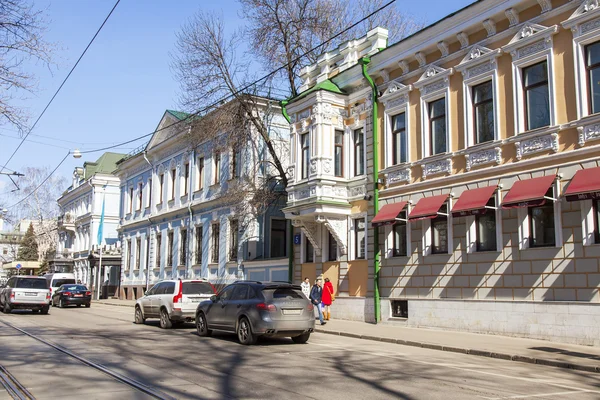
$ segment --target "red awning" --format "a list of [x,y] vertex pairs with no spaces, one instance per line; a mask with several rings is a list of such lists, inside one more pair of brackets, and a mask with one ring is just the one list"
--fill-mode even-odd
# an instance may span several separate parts
[[595,167],[577,171],[568,186],[565,192],[566,200],[569,201],[574,201],[590,199],[600,199],[600,167]]
[[502,205],[503,208],[517,208],[543,205],[546,202],[545,195],[552,185],[556,177],[555,175],[529,179],[515,182],[514,184],[504,198]]
[[376,227],[395,223],[398,216],[403,210],[406,207],[407,203],[406,201],[396,203],[384,205],[373,219],[371,222],[373,227]]
[[409,220],[412,221],[435,218],[438,212],[448,197],[448,193],[443,195],[433,196],[431,197],[421,198],[416,205],[409,215]]
[[488,186],[480,188],[464,191],[452,208],[452,215],[455,217],[459,217],[471,215],[477,215],[485,213],[488,210],[486,206],[490,199],[494,194],[498,186]]

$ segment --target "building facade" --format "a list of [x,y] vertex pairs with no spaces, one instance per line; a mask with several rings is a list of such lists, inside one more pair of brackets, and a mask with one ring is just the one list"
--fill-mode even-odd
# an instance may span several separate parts
[[[259,214],[239,212],[250,199],[250,194],[238,193],[235,188],[240,182],[268,179],[268,169],[263,166],[270,159],[262,140],[253,132],[248,136],[251,140],[237,144],[235,148],[222,141],[219,135],[197,141],[190,139],[190,131],[185,121],[191,117],[186,114],[168,110],[163,116],[154,135],[144,150],[121,161],[117,173],[121,180],[121,212],[120,233],[123,244],[122,298],[134,299],[141,297],[146,289],[160,279],[193,278],[207,278],[216,284],[239,279],[268,280],[287,280],[289,272],[288,249],[290,229],[277,201]],[[285,156],[287,124],[279,110],[276,115],[271,115],[269,124],[272,142]],[[268,108],[268,104],[259,98],[260,110]]]
[[[51,272],[71,272],[83,283],[94,287],[95,296],[100,294],[99,287],[108,285],[112,278],[114,291],[118,285],[118,281],[121,258],[117,229],[119,221],[120,191],[119,178],[112,173],[117,169],[116,163],[124,154],[106,152],[96,162],[86,162],[80,167],[74,169],[72,184],[57,201],[61,211],[58,222],[59,238],[55,258],[51,263]],[[103,238],[102,243],[98,243],[98,232],[103,214]],[[98,272],[100,253],[103,248],[102,270]]]
[[[341,298],[340,316],[353,319],[378,320],[409,326],[435,327],[599,345],[600,286],[598,205],[600,153],[598,134],[600,87],[597,82],[600,71],[600,10],[597,1],[539,0],[478,1],[391,46],[375,45],[372,38],[385,32],[374,29],[362,40],[349,42],[303,70],[304,83],[300,95],[287,106],[292,118],[292,143],[311,143],[308,154],[296,151],[295,168],[309,168],[292,189],[286,214],[313,246],[321,246],[322,271],[326,269],[328,238],[336,239],[340,264],[337,280]],[[360,206],[342,195],[353,194],[351,186],[338,189],[337,170],[356,180],[356,167],[366,157],[365,198],[369,202]],[[352,268],[362,245],[369,269],[361,275],[368,288],[361,294],[354,292]],[[296,249],[296,280],[310,271],[303,242]],[[348,227],[349,236],[337,238],[334,233],[336,224]],[[345,213],[340,223],[329,221]],[[323,201],[343,204],[324,207]],[[348,267],[344,266],[344,246]]]

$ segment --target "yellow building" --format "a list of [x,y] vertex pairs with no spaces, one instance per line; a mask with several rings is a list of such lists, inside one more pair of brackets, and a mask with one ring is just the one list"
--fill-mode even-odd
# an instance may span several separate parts
[[[292,120],[293,176],[286,213],[302,235],[296,250],[296,279],[323,273],[334,278],[340,290],[333,317],[393,322],[409,326],[426,326],[600,345],[600,272],[598,260],[600,253],[599,201],[600,191],[600,12],[599,1],[537,0],[483,0],[472,4],[401,41],[384,48],[385,29],[374,29],[364,38],[346,43],[303,70],[301,93],[286,106]],[[375,97],[369,79],[374,79]]]

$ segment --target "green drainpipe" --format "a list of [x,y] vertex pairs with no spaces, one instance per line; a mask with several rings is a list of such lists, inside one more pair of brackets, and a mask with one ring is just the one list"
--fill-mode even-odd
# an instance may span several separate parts
[[[374,81],[368,74],[367,67],[370,62],[370,57],[366,56],[358,60],[362,67],[362,73],[372,89],[372,125],[373,147],[373,205],[376,214],[379,209],[378,205],[379,199],[378,181],[379,177],[378,171],[379,167],[378,142],[378,137],[377,120],[378,112],[377,99],[378,95],[377,88]],[[374,227],[374,290],[374,306],[375,322],[377,323],[381,321],[380,298],[379,283],[381,251],[379,245],[379,227]]]
[[[294,248],[293,239],[294,235],[293,231],[293,227],[290,220],[288,222],[288,230],[290,233],[288,239],[288,279],[290,283],[293,283],[293,264],[294,256],[293,252]],[[290,102],[287,100],[281,100],[280,105],[282,110],[282,114],[289,124],[291,120],[287,112],[286,106]]]

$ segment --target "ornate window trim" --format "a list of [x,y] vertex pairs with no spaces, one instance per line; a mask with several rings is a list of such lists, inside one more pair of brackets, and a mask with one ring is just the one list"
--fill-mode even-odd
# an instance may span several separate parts
[[446,139],[447,149],[446,153],[450,153],[452,148],[452,120],[452,109],[451,111],[449,76],[454,73],[454,68],[446,69],[434,65],[430,65],[420,78],[414,85],[421,93],[421,121],[422,143],[422,159],[431,156],[429,138],[430,134],[429,129],[429,103],[433,101],[445,98],[446,114]]
[[554,77],[554,64],[553,43],[552,36],[558,32],[558,25],[547,27],[532,23],[526,23],[521,26],[518,32],[508,44],[502,47],[502,50],[511,54],[513,60],[512,64],[513,68],[513,87],[514,119],[515,131],[517,135],[526,131],[524,104],[522,70],[524,68],[540,62],[546,61],[548,70],[548,81],[550,101],[549,109],[550,115],[550,126],[556,125],[556,105]]
[[[344,170],[346,179],[353,179],[368,175],[367,142],[367,128],[366,119],[362,120],[356,117],[353,123],[345,126],[344,143],[347,155],[348,162],[345,163]],[[365,174],[355,176],[354,173],[355,158],[354,149],[354,131],[358,129],[362,129],[363,135],[364,150],[365,170]]]
[[384,121],[385,143],[389,144],[385,149],[384,155],[385,159],[385,166],[390,167],[394,166],[392,159],[393,146],[392,129],[392,117],[405,112],[405,125],[407,152],[407,159],[406,163],[399,163],[398,165],[409,163],[411,159],[410,155],[411,141],[411,127],[409,109],[410,102],[409,95],[413,88],[413,85],[405,85],[396,80],[391,82],[384,93],[379,100],[384,104]]
[[456,68],[463,76],[464,109],[465,127],[465,143],[467,148],[471,146],[477,145],[475,137],[476,132],[474,124],[472,90],[473,87],[491,80],[492,84],[494,116],[494,141],[499,140],[500,124],[502,120],[499,114],[498,98],[499,100],[498,69],[497,59],[502,53],[501,49],[491,50],[478,44],[470,48],[467,54]]
[[577,106],[577,114],[579,119],[590,115],[589,108],[589,101],[586,73],[585,45],[600,41],[600,1],[596,0],[587,0],[582,3],[570,17],[566,21],[562,22],[562,26],[567,29],[571,29],[573,35],[573,39],[575,74],[575,82]]

